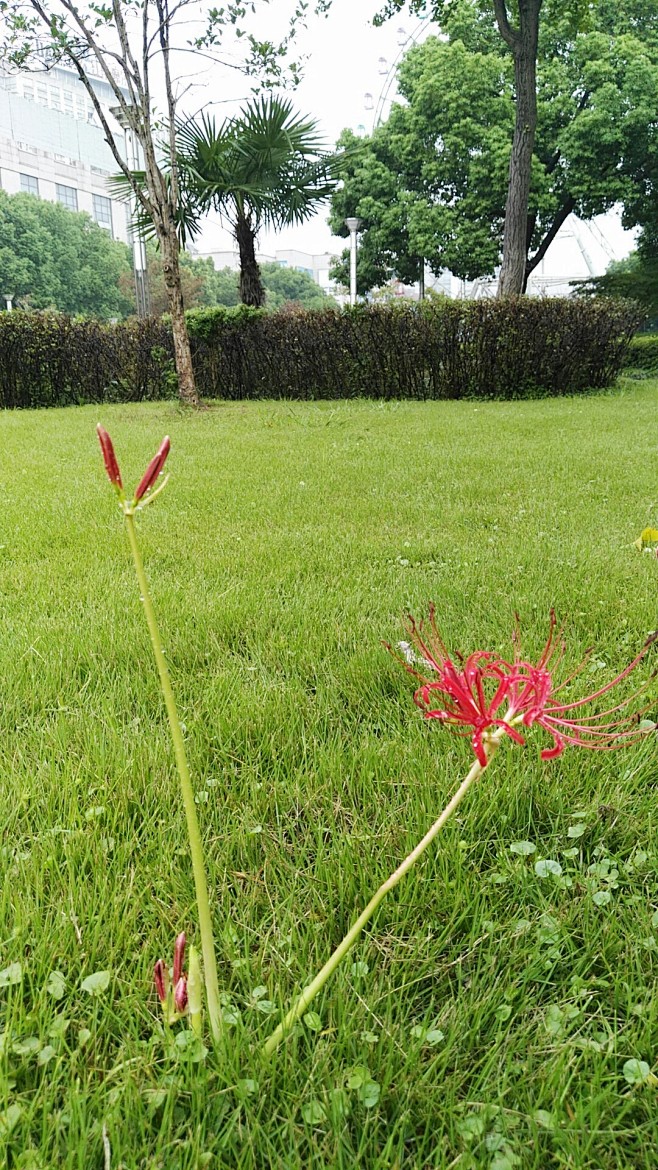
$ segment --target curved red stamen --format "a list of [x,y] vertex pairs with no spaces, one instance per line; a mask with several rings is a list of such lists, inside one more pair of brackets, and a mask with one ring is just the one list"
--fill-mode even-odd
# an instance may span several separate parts
[[596,701],[626,679],[642,660],[658,634],[653,634],[633,661],[610,682],[587,697],[568,703],[556,703],[553,696],[581,672],[592,654],[589,649],[578,667],[558,686],[554,685],[551,664],[560,665],[565,652],[564,625],[558,628],[555,613],[551,611],[549,633],[537,665],[520,659],[521,636],[517,619],[513,636],[514,660],[510,663],[489,651],[479,650],[464,658],[460,656],[458,667],[452,660],[438,632],[433,606],[430,611],[431,638],[427,638],[422,624],[409,617],[407,627],[413,645],[436,675],[429,680],[403,660],[403,666],[423,682],[413,696],[426,719],[435,719],[449,724],[460,734],[467,734],[470,726],[473,750],[482,767],[487,763],[485,739],[488,728],[499,727],[518,744],[526,742],[513,723],[520,722],[526,727],[539,726],[553,739],[553,746],[542,750],[542,759],[556,758],[570,745],[596,750],[614,749],[647,731],[633,728],[644,712],[624,715],[611,721],[608,717],[628,710],[629,705],[646,689],[647,683],[618,704],[592,715],[571,715],[587,704]]

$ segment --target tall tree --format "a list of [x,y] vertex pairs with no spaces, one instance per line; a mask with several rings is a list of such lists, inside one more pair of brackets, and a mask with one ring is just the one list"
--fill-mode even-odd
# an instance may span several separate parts
[[498,296],[503,297],[520,293],[524,289],[525,268],[527,252],[527,223],[532,161],[537,123],[537,101],[536,78],[539,22],[542,0],[518,0],[518,26],[511,23],[507,0],[494,0],[494,10],[500,35],[512,53],[514,64],[515,86],[515,117],[505,213],[502,263],[498,280]]
[[236,117],[227,119],[219,126],[206,115],[179,125],[177,147],[184,191],[181,208],[181,225],[186,234],[195,234],[200,215],[213,209],[228,222],[238,246],[240,261],[240,298],[242,303],[258,307],[265,303],[265,291],[256,257],[256,239],[262,227],[277,229],[305,222],[315,214],[320,204],[328,199],[336,189],[343,157],[324,150],[315,120],[297,114],[289,100],[271,96],[247,103]]
[[[515,118],[513,63],[476,4],[462,0],[446,23],[446,39],[430,38],[406,54],[399,71],[399,87],[406,104],[394,105],[388,119],[363,146],[363,155],[352,162],[345,184],[332,201],[332,227],[340,235],[345,215],[358,215],[363,221],[360,276],[370,287],[378,271],[407,280],[416,258],[422,255],[435,273],[447,268],[463,279],[492,275],[500,255],[506,218],[510,140]],[[538,120],[525,225],[522,290],[572,211],[586,220],[620,203],[628,210],[627,223],[638,222],[640,193],[646,205],[646,179],[652,158],[658,158],[658,143],[651,147],[658,97],[658,43],[643,35],[638,16],[635,33],[621,32],[610,26],[607,13],[601,11],[589,29],[573,34],[569,20],[545,25],[540,42],[538,78]]]
[[[193,14],[194,0],[108,0],[107,5],[88,0],[82,8],[72,0],[0,0],[4,28],[0,40],[0,57],[17,69],[47,69],[60,62],[72,66],[87,91],[115,161],[129,185],[142,213],[151,221],[161,251],[168,306],[172,321],[176,367],[181,398],[194,405],[197,401],[181,284],[179,226],[180,187],[176,150],[177,85],[172,59],[176,52],[191,47],[181,27]],[[226,6],[209,10],[206,31],[192,45],[199,51],[221,54],[226,34],[243,36],[249,49],[242,70],[277,78],[294,29],[303,21],[309,4],[300,0],[288,33],[279,44],[260,40],[252,33],[248,33],[244,23],[248,10],[256,13],[256,1],[248,5],[232,0]],[[118,122],[138,141],[144,159],[144,181],[138,182],[124,153],[123,136],[107,116],[94,81],[100,76],[109,85],[116,105]],[[163,164],[157,137],[163,122],[168,143],[166,168]],[[156,114],[153,93],[164,93],[164,112]],[[175,35],[176,24],[182,31]]]
[[[586,17],[592,5],[586,0],[552,0],[478,0],[474,3],[485,18],[493,18],[500,38],[511,54],[514,68],[515,114],[508,177],[505,211],[502,260],[498,283],[498,296],[518,295],[524,288],[527,247],[527,222],[532,170],[532,160],[537,124],[537,63],[542,9],[552,19],[567,20],[573,32]],[[410,9],[415,12],[429,12],[438,23],[449,21],[460,6],[459,0],[410,0]],[[376,20],[380,23],[404,7],[408,0],[387,0],[384,10]]]

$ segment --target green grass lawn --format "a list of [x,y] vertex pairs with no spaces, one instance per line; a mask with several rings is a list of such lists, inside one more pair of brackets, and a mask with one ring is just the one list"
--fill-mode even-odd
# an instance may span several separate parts
[[[381,646],[402,637],[402,612],[423,613],[433,598],[449,646],[509,651],[514,611],[520,614],[528,655],[543,645],[551,606],[568,619],[568,666],[593,642],[597,650],[578,688],[594,690],[626,664],[658,622],[658,565],[631,545],[643,526],[658,520],[657,381],[644,381],[596,398],[500,404],[451,403],[227,404],[190,417],[169,403],[0,415],[0,743],[2,850],[0,970],[22,964],[22,982],[1,987],[0,1162],[27,1170],[254,1168],[611,1169],[656,1167],[656,1088],[628,1083],[623,1070],[630,1058],[658,1065],[658,794],[657,744],[646,740],[618,753],[569,752],[553,763],[539,761],[540,731],[525,750],[508,744],[416,870],[381,908],[371,928],[313,1006],[316,1013],[265,1067],[258,1052],[283,1007],[319,967],[377,886],[425,832],[472,761],[469,744],[421,718],[412,701],[413,683]],[[193,884],[167,726],[119,511],[103,471],[94,428],[99,416],[115,440],[125,479],[135,483],[166,431],[172,436],[171,483],[137,523],[186,733],[207,852],[229,1036],[228,1050],[197,1063],[162,1034],[151,969],[182,927],[194,932]],[[93,997],[80,984],[99,970],[111,973],[108,989]],[[535,860],[559,860],[562,878],[536,876]],[[521,840],[537,846],[528,858],[509,849]]]

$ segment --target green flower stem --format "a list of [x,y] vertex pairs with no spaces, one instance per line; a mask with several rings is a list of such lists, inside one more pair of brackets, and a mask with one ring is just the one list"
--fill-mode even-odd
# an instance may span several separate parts
[[463,799],[472,784],[482,773],[490,761],[505,733],[504,728],[499,728],[486,739],[487,765],[475,761],[469,772],[438,818],[418,844],[399,866],[379,888],[329,959],[312,981],[301,993],[283,1020],[269,1038],[264,1046],[263,1053],[265,1057],[270,1057],[285,1036],[327,981],[344,957],[350,950],[386,895],[397,885],[423,854]]
[[200,930],[207,1003],[211,1033],[215,1044],[220,1041],[222,1030],[215,948],[202,844],[194,797],[194,793],[185,751],[184,741],[168,670],[163,652],[158,628],[135,530],[133,513],[126,510],[125,515],[129,541],[160,679],[171,731],[186,817],[195,887]]

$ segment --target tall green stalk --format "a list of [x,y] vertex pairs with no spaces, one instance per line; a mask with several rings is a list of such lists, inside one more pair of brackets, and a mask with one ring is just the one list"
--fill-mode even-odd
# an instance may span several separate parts
[[341,961],[350,950],[386,895],[400,882],[426,850],[446,822],[459,805],[473,783],[487,767],[505,732],[505,728],[499,728],[487,737],[487,762],[485,766],[476,760],[459,787],[440,815],[422,839],[400,865],[379,888],[331,956],[312,981],[301,993],[289,1011],[264,1045],[263,1054],[267,1059],[271,1056],[284,1038],[328,980]]
[[186,755],[183,736],[168,669],[162,648],[159,631],[136,534],[133,511],[128,509],[124,511],[129,541],[166,707],[174,748],[187,824],[199,920],[207,1005],[211,1032],[215,1044],[221,1039],[222,1027],[215,948],[202,844],[191,778]]

